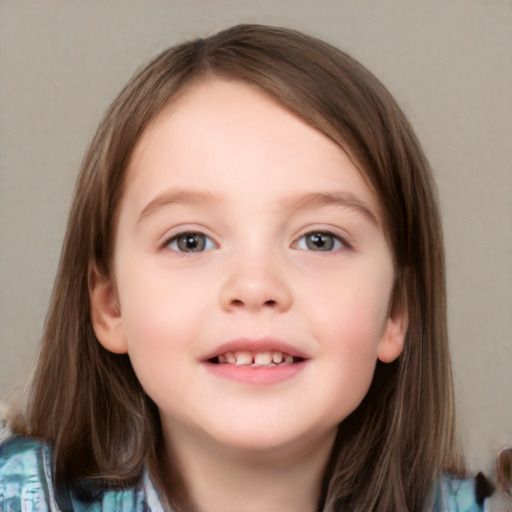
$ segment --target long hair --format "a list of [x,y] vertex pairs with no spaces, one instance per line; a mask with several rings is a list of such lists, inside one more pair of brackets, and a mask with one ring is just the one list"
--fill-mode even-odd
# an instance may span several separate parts
[[[101,478],[115,486],[135,483],[146,465],[157,483],[163,481],[160,470],[173,467],[172,460],[163,461],[162,434],[157,408],[139,384],[127,356],[107,352],[95,338],[90,316],[89,280],[92,266],[109,277],[120,200],[132,151],[148,124],[190,84],[209,76],[218,76],[255,85],[338,144],[349,155],[380,202],[386,232],[397,270],[394,305],[408,308],[409,326],[402,355],[391,364],[378,363],[370,390],[358,409],[340,424],[324,479],[320,510],[382,511],[421,510],[438,471],[458,466],[454,435],[454,415],[446,320],[444,252],[435,186],[428,163],[412,129],[398,105],[377,78],[351,57],[320,40],[286,29],[245,24],[164,51],[132,79],[115,100],[102,121],[86,155],[77,184],[34,380],[24,433],[44,439],[54,446],[57,479]],[[172,488],[165,486],[168,500],[175,503]]]

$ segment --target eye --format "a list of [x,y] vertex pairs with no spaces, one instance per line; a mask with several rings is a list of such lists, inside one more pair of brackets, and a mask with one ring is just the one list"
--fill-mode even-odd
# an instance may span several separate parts
[[300,238],[296,245],[297,249],[306,250],[321,252],[325,252],[337,250],[349,246],[344,241],[332,233],[319,231],[317,232],[310,232]]
[[198,253],[215,248],[215,245],[211,238],[202,233],[192,232],[184,232],[173,236],[171,239],[167,241],[165,245],[172,250],[184,253]]

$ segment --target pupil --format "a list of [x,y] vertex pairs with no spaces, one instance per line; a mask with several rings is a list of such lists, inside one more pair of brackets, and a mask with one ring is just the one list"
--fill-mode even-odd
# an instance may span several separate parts
[[325,244],[325,238],[322,236],[324,235],[315,234],[312,238],[313,243],[318,247],[323,247]]
[[204,239],[201,235],[192,233],[183,236],[182,238],[178,240],[178,244],[181,250],[187,252],[197,252],[203,249],[205,244]]
[[309,236],[309,244],[310,248],[314,250],[318,250],[327,251],[333,249],[333,240],[331,236],[326,235],[322,233],[316,233]]

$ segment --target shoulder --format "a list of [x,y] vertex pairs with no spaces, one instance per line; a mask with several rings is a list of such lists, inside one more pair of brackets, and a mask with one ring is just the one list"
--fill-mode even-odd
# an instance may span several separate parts
[[29,510],[46,510],[54,512],[164,512],[160,498],[151,480],[146,472],[137,486],[118,489],[110,487],[102,480],[84,480],[72,486],[65,485],[56,488],[53,476],[53,451],[48,444],[34,439],[23,437],[13,437],[0,445],[0,511],[19,512]]
[[0,510],[7,510],[11,511],[23,510],[30,504],[50,503],[54,501],[54,497],[52,481],[52,456],[50,448],[45,444],[38,440],[21,437],[12,437],[0,445]]
[[434,507],[432,512],[484,512],[484,505],[477,502],[476,495],[475,484],[473,480],[459,478],[443,475],[437,483],[435,491],[435,500]]
[[38,440],[24,437],[11,437],[0,445],[0,481],[3,488],[7,483],[24,482],[27,480],[41,479],[51,477],[52,457],[51,449],[44,443]]

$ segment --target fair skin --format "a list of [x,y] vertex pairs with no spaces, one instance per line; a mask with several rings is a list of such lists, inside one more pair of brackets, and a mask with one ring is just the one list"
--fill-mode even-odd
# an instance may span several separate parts
[[128,354],[140,382],[159,408],[167,447],[173,453],[194,502],[200,512],[313,512],[317,508],[321,479],[339,423],[355,410],[369,389],[377,359],[388,363],[400,355],[407,326],[407,313],[389,308],[395,276],[393,261],[384,233],[378,201],[350,159],[336,144],[251,85],[212,78],[189,87],[146,129],[133,153],[119,213],[112,278],[106,279],[95,274],[91,281],[92,321],[99,341],[110,351]]

